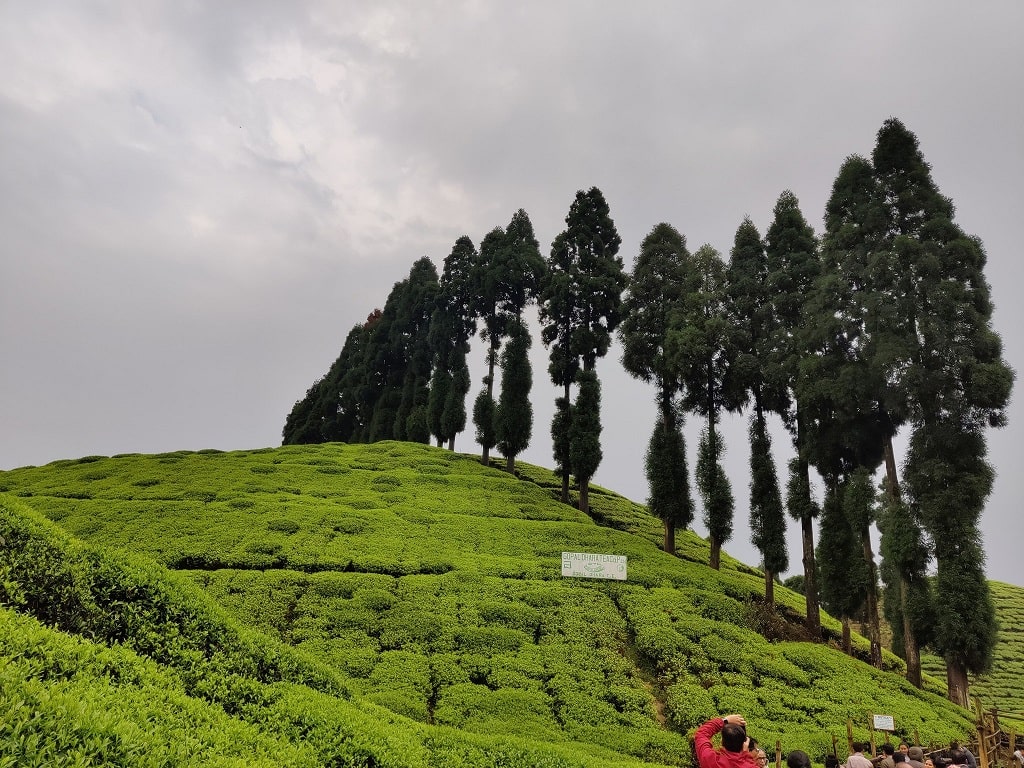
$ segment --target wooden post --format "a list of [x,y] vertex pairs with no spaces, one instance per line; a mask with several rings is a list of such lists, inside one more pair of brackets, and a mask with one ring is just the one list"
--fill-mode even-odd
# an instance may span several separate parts
[[989,768],[988,739],[986,735],[986,726],[984,718],[979,720],[977,727],[978,731],[978,737],[979,751],[978,758],[979,768]]
[[775,748],[776,764],[776,768],[781,768],[782,764],[782,752],[781,741],[777,740]]
[[914,733],[914,745],[916,746],[920,746],[920,739],[918,730],[915,726]]
[[838,758],[837,743],[837,738],[833,733],[832,738],[832,754]]
[[849,754],[852,754],[853,750],[853,723],[852,718],[848,718],[846,727],[848,744]]

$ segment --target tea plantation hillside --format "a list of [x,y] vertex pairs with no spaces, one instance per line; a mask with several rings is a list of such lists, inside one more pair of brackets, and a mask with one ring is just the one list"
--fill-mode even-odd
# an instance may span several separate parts
[[[1001,582],[990,582],[991,593],[999,625],[998,638],[994,653],[993,669],[988,673],[971,679],[971,693],[978,696],[985,709],[998,708],[1002,720],[1011,720],[1015,722],[1006,722],[1006,727],[1015,726],[1017,733],[1024,733],[1024,693],[1021,688],[1024,677],[1024,588]],[[942,660],[932,655],[923,654],[922,664],[925,671],[937,677],[945,674]]]
[[[659,551],[660,527],[641,507],[602,489],[592,489],[593,519],[555,500],[551,471],[524,465],[522,479],[482,465],[474,458],[415,444],[333,444],[247,451],[92,457],[0,473],[0,756],[0,765],[365,765],[396,766],[693,764],[688,734],[703,718],[739,710],[761,742],[806,750],[819,763],[852,717],[855,737],[866,738],[870,713],[893,714],[900,735],[944,743],[970,734],[970,716],[945,700],[938,682],[919,692],[901,679],[901,661],[888,654],[883,672],[827,646],[799,641],[802,597],[778,588],[779,612],[763,607],[761,574],[726,557],[720,573],[707,568],[707,544],[689,532],[677,536],[678,558]],[[562,551],[616,553],[629,557],[628,582],[562,579]]]

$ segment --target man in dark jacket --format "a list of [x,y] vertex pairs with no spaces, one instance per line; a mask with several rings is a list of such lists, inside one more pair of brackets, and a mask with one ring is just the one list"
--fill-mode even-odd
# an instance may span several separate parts
[[[694,738],[694,744],[700,768],[759,768],[755,758],[748,750],[749,741],[745,729],[746,721],[741,715],[734,714],[721,718],[713,718],[699,727]],[[713,736],[721,731],[722,748],[717,750],[712,745],[711,740]]]

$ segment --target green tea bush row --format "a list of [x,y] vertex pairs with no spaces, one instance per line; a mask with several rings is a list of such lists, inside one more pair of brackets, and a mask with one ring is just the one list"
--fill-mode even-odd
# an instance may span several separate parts
[[44,627],[34,620],[0,607],[0,766],[64,766],[97,765],[133,768],[152,766],[318,766],[315,756],[304,747],[267,736],[254,727],[228,717],[221,708],[186,696],[178,680],[160,670],[158,666],[121,647],[107,648]]

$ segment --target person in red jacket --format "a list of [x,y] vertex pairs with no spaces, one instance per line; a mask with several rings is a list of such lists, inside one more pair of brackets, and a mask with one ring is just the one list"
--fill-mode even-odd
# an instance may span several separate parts
[[[748,750],[749,741],[745,728],[746,722],[742,715],[734,714],[721,718],[713,718],[699,727],[694,738],[694,744],[700,768],[760,768],[754,756]],[[721,731],[722,748],[717,750],[712,745],[711,740],[713,736]]]

